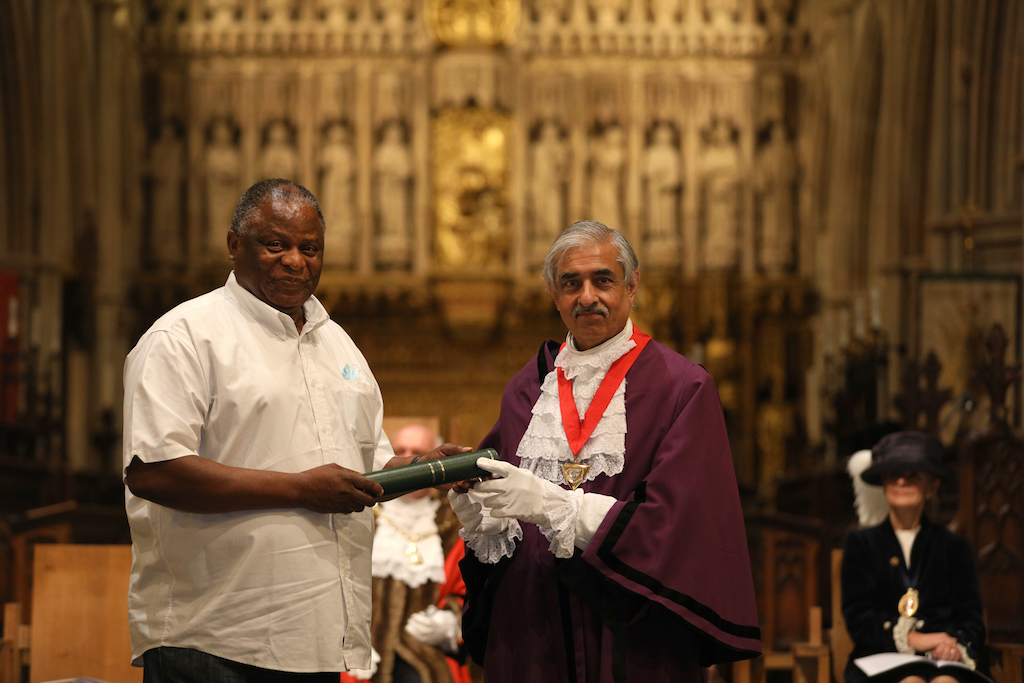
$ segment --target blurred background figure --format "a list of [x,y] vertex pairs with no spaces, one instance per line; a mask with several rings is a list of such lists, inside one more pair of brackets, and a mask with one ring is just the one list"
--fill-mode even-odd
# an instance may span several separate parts
[[[375,652],[375,670],[348,672],[353,680],[374,680],[378,683],[447,683],[453,680],[453,669],[458,671],[458,663],[450,668],[446,654],[457,654],[460,640],[461,602],[457,606],[458,613],[436,607],[442,591],[449,595],[453,589],[446,580],[446,557],[456,544],[462,545],[458,535],[459,525],[446,500],[432,489],[423,489],[375,506],[376,528],[372,553],[373,597],[372,641]],[[395,451],[407,457],[427,454],[443,441],[435,431],[424,424],[412,423],[393,431],[392,444]],[[405,630],[406,622],[415,614],[418,627],[412,631],[420,638]],[[452,565],[458,584],[460,580],[456,558]]]
[[[919,432],[898,432],[882,438],[872,451],[871,465],[859,475],[865,484],[883,487],[888,513],[878,525],[853,531],[846,540],[842,569],[842,612],[855,646],[845,670],[845,683],[865,683],[869,678],[856,663],[857,658],[887,652],[924,655],[931,659],[961,662],[971,670],[984,669],[985,626],[982,620],[982,602],[969,541],[930,521],[925,513],[926,505],[936,496],[943,473],[942,462],[943,446],[936,436]],[[953,683],[956,674],[942,675],[953,669],[937,670],[926,679],[887,671],[876,674],[871,680],[908,683]]]

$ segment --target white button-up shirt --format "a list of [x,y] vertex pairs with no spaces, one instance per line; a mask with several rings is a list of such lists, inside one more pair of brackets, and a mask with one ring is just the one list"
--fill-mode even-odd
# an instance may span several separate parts
[[[125,365],[124,467],[135,457],[150,463],[194,454],[228,466],[296,473],[330,463],[361,472],[381,469],[394,454],[382,428],[383,404],[379,388],[358,348],[313,296],[304,304],[304,327],[299,334],[291,317],[262,302],[238,284],[232,272],[225,286],[180,305],[157,320],[129,355]],[[269,669],[299,672],[333,671],[370,667],[372,510],[351,514],[319,514],[301,508],[206,514],[180,512],[136,497],[126,489],[126,506],[133,539],[133,563],[128,604],[134,664],[140,665],[143,652],[159,646],[192,648],[227,659]]]

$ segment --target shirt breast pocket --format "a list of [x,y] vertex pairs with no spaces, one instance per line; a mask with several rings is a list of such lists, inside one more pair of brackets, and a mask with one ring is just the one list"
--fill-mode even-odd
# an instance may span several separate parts
[[342,417],[344,425],[359,446],[365,462],[372,463],[377,441],[376,419],[381,406],[381,401],[374,385],[361,379],[343,379],[337,388],[341,395]]

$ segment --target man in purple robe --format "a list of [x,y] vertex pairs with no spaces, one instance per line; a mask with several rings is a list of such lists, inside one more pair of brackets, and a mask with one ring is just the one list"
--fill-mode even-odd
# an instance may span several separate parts
[[569,226],[554,242],[543,267],[545,279],[569,333],[562,347],[551,341],[507,384],[497,424],[480,446],[498,449],[501,461],[480,463],[494,478],[448,494],[464,528],[468,551],[461,566],[468,589],[462,633],[473,657],[483,665],[487,682],[702,681],[704,666],[758,656],[760,639],[744,526],[722,410],[715,386],[705,370],[635,329],[629,317],[639,278],[637,258],[623,235],[599,223],[586,221]]

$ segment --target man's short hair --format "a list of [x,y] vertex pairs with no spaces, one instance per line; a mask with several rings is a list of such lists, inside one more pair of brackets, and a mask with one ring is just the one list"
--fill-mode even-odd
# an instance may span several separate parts
[[639,266],[637,257],[629,242],[622,233],[599,222],[590,220],[584,220],[572,224],[557,237],[549,250],[543,266],[543,274],[546,284],[553,289],[558,275],[557,270],[566,252],[571,249],[593,245],[612,244],[618,251],[618,262],[623,266],[625,282],[630,283],[635,277]]
[[314,208],[320,220],[322,227],[326,230],[323,214],[318,202],[314,195],[306,188],[290,180],[279,178],[272,178],[259,181],[246,190],[239,200],[232,218],[230,230],[241,236],[248,233],[252,216],[263,201],[269,197],[286,202],[295,202],[304,203]]

